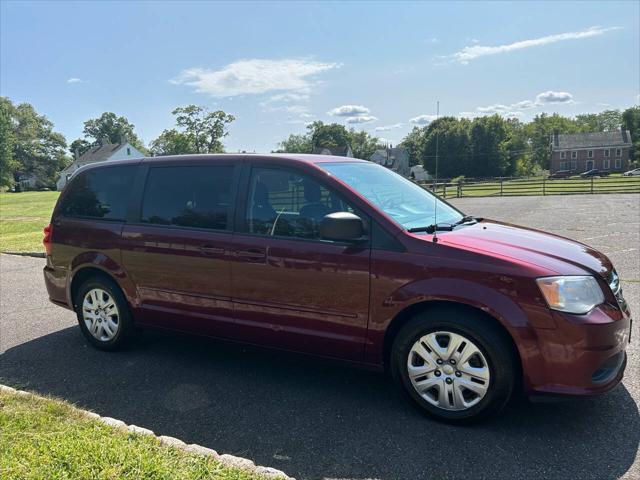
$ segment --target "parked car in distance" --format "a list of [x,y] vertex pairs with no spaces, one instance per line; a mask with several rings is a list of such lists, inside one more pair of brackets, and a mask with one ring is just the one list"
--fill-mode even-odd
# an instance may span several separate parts
[[580,174],[580,177],[585,178],[596,177],[609,176],[610,172],[608,171],[603,171],[596,169],[592,169],[587,171]]
[[623,176],[640,176],[640,168],[636,168],[636,169],[631,170],[623,173]]
[[561,170],[553,173],[548,176],[548,179],[556,179],[567,178],[571,176],[572,172],[568,170]]
[[535,230],[466,215],[414,183],[377,164],[352,158],[309,155],[237,155],[163,157],[102,162],[80,168],[62,192],[45,233],[46,265],[43,272],[51,302],[75,311],[82,332],[90,344],[102,350],[116,350],[132,340],[138,327],[156,327],[328,357],[390,372],[406,397],[437,419],[458,423],[475,421],[500,411],[517,388],[528,395],[593,395],[608,391],[622,381],[631,319],[614,266],[604,254],[578,242]]

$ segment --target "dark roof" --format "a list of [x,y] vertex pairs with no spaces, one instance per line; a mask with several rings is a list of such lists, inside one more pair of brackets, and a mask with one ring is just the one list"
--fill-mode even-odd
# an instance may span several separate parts
[[631,146],[630,134],[628,130],[613,130],[615,131],[587,133],[567,134],[552,135],[552,147],[555,149],[567,149],[578,148],[599,147],[622,146]]
[[82,164],[99,162],[105,160],[113,154],[117,150],[125,144],[98,144],[94,145],[77,160],[77,164]]

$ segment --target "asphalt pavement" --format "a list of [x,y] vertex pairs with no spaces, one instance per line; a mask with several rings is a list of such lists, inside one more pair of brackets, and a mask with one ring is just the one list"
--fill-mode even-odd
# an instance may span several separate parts
[[[640,346],[639,320],[635,322],[626,376],[622,384],[604,396],[551,403],[512,402],[498,418],[472,427],[453,427],[433,421],[405,402],[389,379],[383,375],[312,358],[184,336],[148,332],[129,350],[112,354],[89,348],[77,327],[74,314],[49,303],[42,277],[43,259],[0,255],[0,383],[66,399],[84,408],[168,435],[278,468],[299,479],[617,479],[640,479]],[[608,254],[618,269],[626,297],[635,316],[640,317],[640,195],[577,195],[573,196],[460,199],[452,202],[467,213],[521,224],[578,239]]]

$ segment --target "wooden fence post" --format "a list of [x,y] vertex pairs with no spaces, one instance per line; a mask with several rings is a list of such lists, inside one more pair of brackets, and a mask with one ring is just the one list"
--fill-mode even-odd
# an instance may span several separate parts
[[546,194],[546,178],[543,178],[542,181],[542,186],[543,196],[547,195]]
[[503,196],[503,180],[504,179],[500,178],[500,196]]
[[591,194],[595,193],[594,192],[594,178],[592,175],[591,180]]
[[462,183],[458,183],[457,190],[457,198],[460,198],[462,193]]
[[443,186],[443,198],[445,198],[446,200],[447,190],[446,192],[447,186],[446,182]]

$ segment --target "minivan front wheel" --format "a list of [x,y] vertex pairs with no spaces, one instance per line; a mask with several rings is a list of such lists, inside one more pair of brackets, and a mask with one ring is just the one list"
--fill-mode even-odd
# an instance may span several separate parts
[[104,277],[95,277],[87,280],[79,288],[76,297],[75,306],[79,324],[83,333],[92,345],[102,350],[114,350],[124,345],[131,337],[134,329],[127,302],[118,286],[112,281]]
[[401,330],[395,340],[391,354],[391,366],[393,376],[411,400],[435,418],[452,423],[468,423],[476,421],[498,412],[509,400],[515,381],[514,359],[508,342],[503,332],[481,315],[461,309],[438,309],[410,320]]

